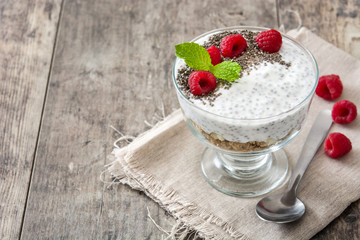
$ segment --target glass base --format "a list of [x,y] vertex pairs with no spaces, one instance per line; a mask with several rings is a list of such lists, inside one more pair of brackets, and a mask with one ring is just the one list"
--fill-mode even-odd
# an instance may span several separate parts
[[208,183],[218,190],[229,195],[241,197],[253,197],[265,194],[281,186],[287,181],[290,174],[287,156],[283,150],[281,149],[275,152],[263,155],[252,156],[240,155],[232,155],[218,152],[210,148],[206,148],[202,155],[201,165],[203,174]]

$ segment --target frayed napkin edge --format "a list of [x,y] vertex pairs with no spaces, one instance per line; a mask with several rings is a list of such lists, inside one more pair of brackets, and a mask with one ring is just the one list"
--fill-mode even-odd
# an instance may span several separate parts
[[228,223],[213,214],[209,213],[205,210],[200,208],[190,201],[185,200],[174,190],[169,188],[165,189],[157,179],[146,171],[146,169],[135,162],[130,161],[132,157],[131,150],[135,149],[150,140],[154,134],[159,134],[164,130],[161,128],[165,122],[169,122],[173,125],[183,121],[181,113],[181,110],[176,110],[152,128],[137,137],[134,142],[123,148],[115,148],[108,158],[114,160],[106,166],[105,172],[109,173],[116,182],[128,185],[133,189],[143,192],[161,207],[167,211],[178,221],[173,228],[169,236],[174,236],[181,231],[181,236],[186,236],[191,233],[195,232],[195,234],[205,239],[228,239],[230,238],[242,240],[251,240],[247,236],[237,231]]

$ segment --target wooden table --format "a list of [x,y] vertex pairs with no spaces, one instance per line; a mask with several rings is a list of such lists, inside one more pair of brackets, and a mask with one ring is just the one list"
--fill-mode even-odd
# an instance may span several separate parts
[[[160,226],[169,229],[175,221],[146,196],[121,185],[114,185],[110,188],[98,179],[108,161],[106,157],[112,150],[112,143],[119,136],[110,126],[114,127],[124,133],[135,136],[149,128],[143,121],[151,122],[155,113],[160,113],[159,106],[164,103],[166,115],[178,107],[171,81],[171,67],[174,57],[174,45],[189,40],[203,32],[216,28],[237,25],[254,25],[276,27],[282,23],[287,30],[298,26],[297,13],[301,17],[302,23],[323,38],[360,59],[360,2],[355,0],[306,1],[244,0],[233,1],[221,0],[194,1],[150,0],[91,0],[87,1],[53,0],[0,1],[0,117],[0,239],[36,239],[40,238],[63,239],[161,239],[162,234],[148,218],[148,208],[152,217]],[[360,239],[360,200],[347,208],[342,215],[314,237],[314,239]]]

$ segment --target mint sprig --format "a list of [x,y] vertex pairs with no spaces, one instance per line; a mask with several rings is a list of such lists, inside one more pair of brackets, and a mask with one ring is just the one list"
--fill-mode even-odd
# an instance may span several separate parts
[[235,62],[225,61],[221,63],[214,66],[211,63],[211,59],[209,54],[205,48],[196,43],[190,42],[192,43],[184,43],[176,45],[175,48],[176,56],[185,60],[185,63],[190,67],[198,71],[208,71],[214,74],[217,78],[229,81],[233,81],[239,78],[239,74],[241,70],[241,66]]

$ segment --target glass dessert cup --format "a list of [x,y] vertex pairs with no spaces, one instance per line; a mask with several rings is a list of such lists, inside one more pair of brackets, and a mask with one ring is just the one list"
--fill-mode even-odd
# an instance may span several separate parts
[[[289,176],[290,171],[287,157],[285,151],[281,149],[290,142],[300,131],[307,117],[308,111],[318,80],[318,68],[315,60],[311,53],[294,39],[283,35],[283,39],[291,42],[301,49],[312,64],[315,78],[311,92],[294,107],[282,113],[263,118],[246,119],[241,117],[226,117],[215,114],[201,108],[189,100],[180,89],[176,80],[176,74],[181,60],[176,58],[173,68],[172,76],[178,98],[186,123],[191,131],[206,147],[201,158],[201,166],[202,172],[207,182],[216,189],[228,195],[243,197],[253,197],[265,194],[284,184]],[[203,37],[223,31],[234,30],[264,31],[269,29],[255,27],[230,27],[211,31],[199,36],[191,41],[201,44]],[[229,136],[239,136],[239,140],[230,140]]]

